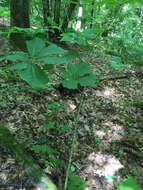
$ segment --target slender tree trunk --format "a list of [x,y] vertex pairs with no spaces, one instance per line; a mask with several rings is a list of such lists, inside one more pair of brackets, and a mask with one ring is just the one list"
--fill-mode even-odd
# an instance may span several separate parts
[[[11,0],[10,3],[10,23],[11,27],[15,27],[13,26],[24,28],[28,28],[30,27],[29,10],[29,0]],[[13,45],[17,48],[21,50],[26,50],[26,46],[25,42],[26,38],[24,34],[16,33],[11,33],[10,38],[12,45]]]
[[50,15],[50,6],[49,8],[50,4],[49,6],[49,0],[42,0],[43,8],[43,14],[44,22],[44,26],[49,26],[48,18]]
[[58,27],[60,23],[60,14],[61,4],[61,0],[55,0],[54,11],[54,21],[57,25]]
[[67,11],[67,14],[64,19],[62,27],[63,31],[64,30],[68,27],[69,22],[72,18],[74,12],[77,4],[79,1],[80,0],[73,0],[70,4],[70,5]]
[[92,0],[92,4],[91,15],[91,22],[90,27],[92,30],[93,25],[94,13],[94,6],[95,0]]
[[[59,28],[60,22],[60,14],[61,4],[61,0],[55,0],[54,11],[54,21]],[[55,29],[55,33],[57,37],[60,33],[61,32],[57,29]]]

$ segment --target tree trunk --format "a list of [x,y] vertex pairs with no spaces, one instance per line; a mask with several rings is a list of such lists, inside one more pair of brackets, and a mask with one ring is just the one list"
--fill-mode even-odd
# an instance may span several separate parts
[[92,0],[92,4],[91,15],[91,20],[90,27],[92,30],[93,24],[94,12],[94,5],[95,1],[93,0]]
[[64,30],[68,27],[69,21],[70,21],[75,10],[76,6],[79,1],[80,0],[73,0],[70,4],[70,5],[67,11],[67,15],[65,17],[63,22],[62,29]]
[[[13,26],[24,28],[28,28],[30,27],[29,10],[29,0],[11,0],[10,3],[10,23],[11,27],[15,27]],[[25,39],[26,39],[24,34],[16,33],[11,33],[10,38],[11,41],[14,46],[21,50],[24,50],[25,52],[26,48]]]
[[[61,0],[55,0],[54,11],[54,21],[59,28],[60,22],[60,14],[61,4]],[[60,33],[58,29],[56,29],[55,32],[55,33],[57,37]]]
[[50,9],[49,4],[49,0],[42,0],[43,8],[43,14],[44,22],[44,26],[47,26],[45,27],[49,26],[48,18],[50,15]]
[[55,0],[54,11],[54,21],[57,25],[58,27],[60,23],[60,14],[61,4],[61,0]]

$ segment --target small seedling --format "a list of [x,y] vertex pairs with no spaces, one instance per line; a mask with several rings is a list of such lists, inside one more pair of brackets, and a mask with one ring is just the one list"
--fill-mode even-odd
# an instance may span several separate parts
[[98,136],[94,136],[94,141],[97,143],[101,142],[101,140]]
[[83,87],[91,86],[96,87],[97,87],[97,83],[99,82],[98,78],[97,78],[92,74],[92,70],[91,65],[87,62],[79,62],[75,64],[69,63],[68,65],[67,63],[67,68],[62,68],[64,67],[59,66],[59,68],[61,71],[63,75],[62,76],[63,79],[62,82],[61,81],[63,87],[70,89],[77,89],[79,85]]

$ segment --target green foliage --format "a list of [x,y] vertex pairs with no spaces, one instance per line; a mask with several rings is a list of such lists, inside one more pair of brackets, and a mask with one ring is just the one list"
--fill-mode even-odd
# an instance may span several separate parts
[[[0,7],[0,15],[4,16],[2,17],[10,18],[10,12],[8,8],[6,7]],[[5,6],[7,5],[2,4]],[[0,1],[0,3],[1,3],[1,2]]]
[[[46,71],[51,69],[51,65],[54,64],[58,63],[60,64],[64,62],[66,60],[62,58],[64,57],[59,57],[58,54],[63,54],[67,52],[67,51],[57,46],[52,44],[47,47],[45,46],[45,42],[43,39],[37,38],[33,38],[35,39],[26,42],[28,51],[28,53],[21,52],[17,52],[13,55],[10,55],[6,56],[6,59],[16,62],[16,63],[9,67],[11,69],[17,69],[19,73],[19,76],[29,84],[35,89],[44,89],[48,83],[49,80],[46,74],[45,75],[44,69],[46,69]],[[42,62],[46,63],[45,64],[43,67],[39,65]]]
[[86,185],[86,181],[85,183],[84,179],[82,179],[82,178],[78,176],[73,173],[69,176],[68,186],[67,184],[67,190],[85,190]]
[[57,130],[63,131],[67,131],[71,129],[71,126],[67,125],[61,125],[60,122],[60,112],[66,109],[67,109],[67,107],[64,102],[54,102],[50,104],[45,105],[47,106],[49,110],[47,114],[46,112],[45,114],[49,119],[48,118],[49,122],[43,126],[42,127],[42,128],[44,131],[49,129],[53,128]]
[[45,145],[33,145],[32,148],[36,153],[41,154],[39,153],[43,154],[47,154],[45,153],[52,154],[58,154],[58,151],[57,151],[49,146]]
[[101,142],[101,140],[98,136],[94,136],[94,140],[96,144],[97,143]]
[[64,80],[62,82],[63,87],[65,87],[71,89],[77,89],[79,84],[84,87],[88,86],[92,86],[97,87],[97,84],[98,80],[92,73],[92,69],[90,64],[86,62],[79,62],[75,64],[69,63],[68,65],[67,63],[67,68],[59,67],[59,68],[63,74],[63,76],[62,76]]
[[139,108],[143,109],[143,102],[125,102],[126,105],[127,103],[127,105]]
[[7,79],[8,79],[7,73],[4,71],[0,69],[0,76],[2,76]]
[[45,163],[46,167],[50,169],[51,168],[64,168],[65,164],[62,160],[59,159],[52,156],[50,156],[48,160],[50,161],[45,161]]
[[[143,29],[141,22],[142,24],[142,18],[141,14],[142,10],[140,4],[136,3],[138,1],[134,1],[133,5],[121,3],[117,8],[113,7],[108,7],[111,8],[107,10],[105,6],[100,12],[101,18],[99,21],[100,25],[102,25],[104,30],[103,35],[104,33],[106,34],[102,36],[102,43],[100,43],[102,47],[102,50],[108,54],[116,56],[121,58],[121,62],[124,63],[128,64],[128,63],[141,66],[143,58],[142,54],[143,46],[142,28]],[[105,18],[109,18],[108,20]]]
[[118,190],[141,190],[141,189],[138,185],[135,178],[131,176],[127,176],[129,177],[127,179],[123,179],[122,183],[121,181],[117,189]]
[[127,64],[122,64],[121,62],[121,58],[117,56],[113,56],[110,58],[111,62],[107,63],[116,70],[122,70],[120,69],[124,67],[128,67],[131,65]]
[[91,29],[87,29],[82,32],[78,32],[66,33],[62,33],[61,35],[62,37],[60,41],[63,42],[63,41],[68,42],[72,44],[77,44],[83,47],[88,48],[89,46],[89,45],[88,41],[91,40],[95,39],[96,37],[96,36],[93,30]]

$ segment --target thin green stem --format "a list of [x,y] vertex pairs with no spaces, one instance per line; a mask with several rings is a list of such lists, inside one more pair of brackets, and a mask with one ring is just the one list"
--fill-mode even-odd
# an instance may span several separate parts
[[72,157],[74,149],[75,142],[76,140],[76,136],[77,132],[78,124],[77,124],[79,119],[81,107],[83,102],[84,96],[84,89],[83,92],[82,92],[79,105],[76,118],[75,118],[74,133],[73,131],[72,143],[70,152],[69,161],[66,173],[65,183],[64,186],[64,190],[68,189],[67,188],[68,180],[70,172],[71,165],[72,161]]

